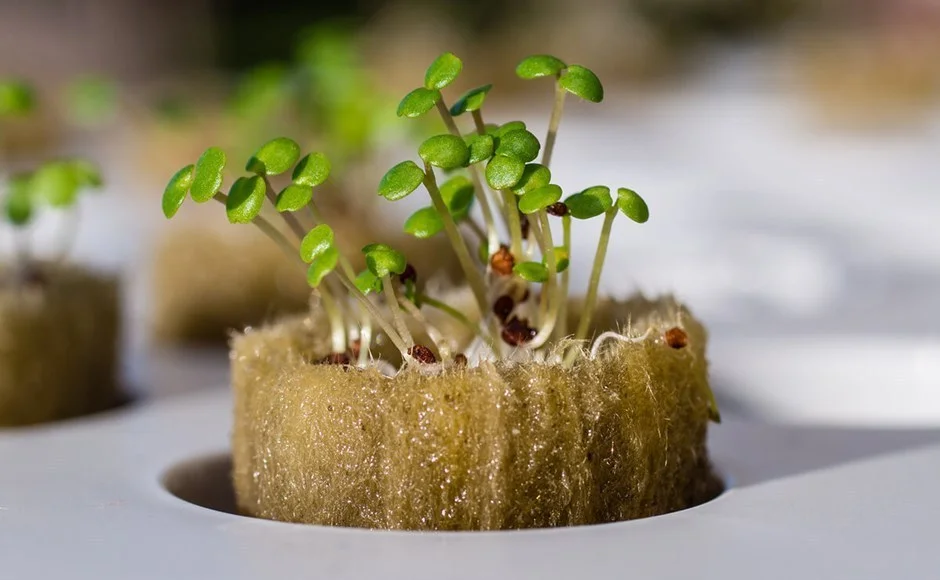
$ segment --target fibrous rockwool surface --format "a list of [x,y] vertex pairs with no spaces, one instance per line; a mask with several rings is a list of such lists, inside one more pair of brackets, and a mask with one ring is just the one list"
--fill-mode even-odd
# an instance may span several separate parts
[[[153,271],[153,336],[161,343],[224,342],[232,331],[271,322],[288,314],[302,313],[308,309],[310,289],[303,275],[307,267],[295,256],[289,256],[254,228],[245,228],[235,236],[229,231],[221,233],[212,225],[179,227],[162,240],[154,256]],[[366,212],[356,223],[345,218],[336,234],[343,247],[361,247],[375,239],[368,236],[378,233],[373,217]],[[440,272],[451,275],[457,266],[448,247],[430,252],[424,246],[414,264],[420,271]],[[390,238],[407,253],[420,240],[399,234]],[[356,267],[363,265],[354,259]]]
[[297,265],[259,232],[249,229],[236,236],[222,235],[212,228],[189,227],[179,229],[163,240],[154,258],[153,321],[155,338],[166,343],[223,341],[230,331],[272,320],[283,314],[304,312],[311,292],[304,279],[297,275]]
[[115,377],[120,311],[118,286],[115,278],[72,267],[39,266],[40,282],[18,288],[10,284],[0,289],[0,425],[24,425],[77,416],[111,408],[120,401]]
[[[234,482],[239,510],[249,515],[294,522],[390,529],[479,530],[590,524],[649,516],[686,508],[713,497],[721,488],[711,469],[705,444],[709,410],[704,328],[670,298],[655,302],[638,298],[622,303],[606,303],[597,330],[628,325],[631,336],[649,332],[647,341],[631,342],[611,341],[595,360],[583,356],[572,368],[540,363],[487,363],[428,376],[408,367],[391,379],[374,370],[315,364],[330,348],[324,324],[314,315],[248,331],[233,338],[232,363],[235,410],[233,442]],[[677,349],[666,344],[665,331],[681,326],[688,335],[688,345]]]

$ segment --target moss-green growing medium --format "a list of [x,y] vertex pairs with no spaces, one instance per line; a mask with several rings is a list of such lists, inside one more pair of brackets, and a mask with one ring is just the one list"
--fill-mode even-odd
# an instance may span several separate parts
[[[0,426],[26,425],[87,414],[113,407],[120,402],[115,374],[119,326],[119,301],[117,281],[111,277],[96,274],[73,267],[38,265],[32,281],[22,286],[7,284],[0,287]],[[6,279],[6,270],[0,269],[0,279]]]
[[296,275],[294,263],[259,233],[249,230],[242,235],[222,235],[210,228],[191,227],[178,230],[164,240],[154,259],[153,331],[156,339],[163,343],[192,342],[223,343],[230,330],[263,323],[284,314],[305,311],[311,293],[303,278]]
[[[690,507],[714,497],[722,488],[711,468],[706,447],[710,392],[707,381],[704,328],[672,298],[655,301],[638,298],[600,305],[595,332],[627,326],[626,335],[647,339],[628,342],[610,340],[593,359],[586,353],[571,368],[534,362],[487,363],[425,375],[411,365],[391,379],[376,371],[315,363],[330,352],[327,324],[315,315],[237,334],[231,345],[235,414],[233,441],[234,483],[239,509],[245,514],[284,521],[388,529],[431,530],[486,530],[591,524],[651,516]],[[677,326],[688,343],[680,345],[666,337]]]

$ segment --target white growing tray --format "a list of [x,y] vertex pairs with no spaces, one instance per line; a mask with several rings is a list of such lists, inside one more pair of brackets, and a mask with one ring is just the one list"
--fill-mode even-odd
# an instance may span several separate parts
[[[385,532],[288,524],[249,518],[188,503],[168,492],[163,482],[170,481],[188,498],[230,510],[232,492],[225,479],[231,406],[228,391],[222,387],[143,401],[126,409],[45,427],[0,431],[0,579],[87,578],[97,580],[141,579],[398,578],[410,580],[452,578],[634,578],[833,579],[940,578],[939,522],[940,430],[836,428],[727,421],[711,430],[712,455],[728,483],[728,490],[714,501],[689,510],[643,520],[589,527],[504,532],[450,533]],[[745,373],[779,375],[769,350],[752,367],[733,365],[739,384]],[[867,366],[843,367],[842,379],[862,390],[874,377]],[[743,352],[726,343],[719,351]],[[921,378],[938,385],[938,374]]]

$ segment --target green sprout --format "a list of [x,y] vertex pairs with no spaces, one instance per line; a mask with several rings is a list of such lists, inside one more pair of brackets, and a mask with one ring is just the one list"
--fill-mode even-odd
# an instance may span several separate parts
[[555,81],[555,97],[543,151],[542,164],[549,167],[554,148],[566,94],[571,93],[589,102],[601,103],[604,94],[603,87],[597,76],[589,69],[580,65],[568,65],[556,57],[548,55],[533,55],[520,62],[516,69],[516,75],[523,79],[528,80],[544,77],[553,77]]
[[31,113],[35,106],[35,96],[34,92],[30,86],[21,80],[9,79],[0,79],[0,119],[12,117],[22,117]]
[[92,76],[83,76],[71,81],[65,90],[66,103],[68,115],[72,122],[80,126],[95,126],[113,120],[117,112],[120,94],[119,86],[113,81],[104,77]]
[[[544,55],[523,59],[516,71],[521,78],[555,78],[555,106],[544,144],[517,119],[497,126],[484,122],[484,100],[491,90],[490,84],[466,92],[450,107],[441,91],[458,83],[463,64],[454,54],[444,53],[427,68],[423,84],[407,94],[398,107],[399,117],[421,117],[436,109],[447,132],[428,137],[416,148],[415,157],[395,164],[381,177],[376,194],[392,203],[417,194],[428,201],[404,221],[403,232],[422,240],[443,234],[451,244],[476,308],[459,307],[431,294],[403,252],[379,241],[360,248],[367,268],[358,272],[352,268],[348,248],[343,248],[317,207],[317,189],[329,179],[331,163],[321,152],[303,155],[300,145],[282,136],[262,144],[244,165],[247,174],[236,178],[226,195],[221,188],[226,154],[214,147],[170,178],[162,201],[165,216],[173,218],[188,195],[197,204],[213,199],[225,205],[230,222],[256,225],[307,270],[307,279],[330,323],[332,354],[324,361],[368,366],[375,340],[384,336],[399,352],[405,364],[451,366],[470,352],[475,360],[506,360],[519,350],[559,364],[572,365],[584,351],[580,344],[588,337],[614,220],[620,212],[638,224],[649,218],[647,203],[633,189],[594,185],[565,197],[563,187],[553,182],[549,164],[565,94],[570,93],[593,103],[603,99],[603,87],[591,70]],[[572,222],[604,217],[581,315],[574,333],[569,334],[566,321],[572,253]],[[437,310],[468,330],[471,338],[459,340],[441,333],[424,313],[424,307]],[[464,133],[454,120],[469,112],[474,124]],[[283,221],[279,226],[267,220],[272,210]],[[557,238],[551,221],[560,220],[561,240]],[[432,348],[415,342],[417,337],[429,337]],[[291,180],[277,189],[271,179]],[[539,292],[529,292],[531,285],[540,285]]]
[[[0,188],[0,202],[2,206],[4,221],[11,227],[16,245],[15,263],[12,280],[17,287],[37,278],[39,258],[32,253],[31,227],[44,209],[71,213],[65,226],[58,231],[58,243],[51,261],[57,263],[63,261],[74,244],[78,219],[76,214],[81,194],[87,190],[99,189],[103,185],[100,170],[92,163],[83,159],[58,159],[44,162],[30,171],[19,172],[9,176]],[[20,80],[0,80],[0,122],[8,118],[29,116],[36,108],[35,92],[28,84]]]
[[76,212],[81,192],[102,187],[102,180],[98,169],[88,161],[77,159],[64,159],[46,162],[29,172],[17,173],[8,178],[2,200],[4,219],[13,230],[17,248],[14,281],[17,285],[34,278],[33,274],[37,271],[38,258],[32,254],[30,227],[43,209],[71,212],[70,220],[59,232],[58,244],[52,262],[58,263],[64,260],[73,245],[77,219]]
[[246,72],[236,80],[234,89],[227,100],[227,126],[234,134],[227,152],[240,157],[250,152],[240,148],[244,144],[252,145],[280,134],[290,133],[299,144],[329,148],[331,160],[344,171],[368,159],[381,144],[391,136],[427,133],[422,125],[417,125],[407,132],[385,114],[384,108],[398,99],[374,86],[372,75],[363,62],[361,46],[354,28],[347,23],[331,20],[302,31],[289,58],[281,62],[266,62]]

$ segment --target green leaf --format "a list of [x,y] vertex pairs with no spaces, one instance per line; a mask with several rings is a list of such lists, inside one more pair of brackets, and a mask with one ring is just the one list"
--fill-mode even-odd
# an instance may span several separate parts
[[403,231],[420,239],[430,238],[438,233],[443,229],[444,225],[440,215],[433,207],[425,207],[415,212],[405,221]]
[[374,275],[380,278],[392,274],[401,274],[405,270],[407,263],[404,255],[388,246],[384,244],[371,244],[362,249],[365,255],[367,267]]
[[612,207],[613,201],[611,197],[609,188],[605,186],[595,186],[586,189],[580,193],[572,195],[565,200],[565,203],[568,207],[570,215],[574,218],[583,220],[595,217],[604,213]]
[[319,286],[325,276],[331,272],[336,268],[339,257],[339,253],[337,249],[331,246],[315,258],[310,264],[307,274],[307,280],[309,285],[315,288]]
[[500,155],[496,155],[487,165],[485,172],[485,176],[487,181],[491,187],[497,190],[509,189],[517,185],[523,175],[525,168],[525,163],[517,159]]
[[300,147],[294,140],[284,137],[278,137],[262,145],[249,160],[246,166],[246,170],[260,175],[278,175],[287,171],[298,161],[300,154]]
[[622,213],[632,220],[638,223],[645,223],[649,218],[649,210],[646,203],[639,194],[632,190],[627,188],[618,188],[618,196],[617,205]]
[[118,104],[118,88],[114,82],[104,78],[96,77],[84,77],[71,82],[66,90],[67,103],[69,115],[74,122],[81,125],[93,125],[109,121],[115,117]]
[[312,153],[303,157],[294,169],[292,176],[292,180],[295,184],[304,185],[311,187],[316,187],[323,183],[329,176],[331,169],[331,164],[327,157],[320,153]]
[[449,134],[443,134],[430,137],[421,144],[418,150],[419,156],[428,164],[445,169],[454,169],[466,166],[470,158],[470,151],[463,139],[455,135]]
[[99,188],[104,184],[100,170],[95,164],[83,159],[74,159],[69,161],[73,171],[80,186],[84,187]]
[[257,121],[268,118],[285,105],[289,95],[290,87],[289,76],[290,72],[286,66],[279,64],[267,64],[248,71],[243,77],[239,79],[229,106],[236,117],[242,120],[252,120]]
[[28,174],[22,174],[11,177],[8,183],[8,191],[5,201],[4,211],[9,222],[15,226],[23,226],[30,222],[33,215],[33,199],[31,191],[31,176]]
[[474,187],[472,182],[465,176],[461,175],[456,175],[440,185],[439,190],[443,200],[452,215],[455,222],[459,222],[466,218],[474,201]]
[[425,75],[425,88],[429,90],[439,90],[449,85],[456,79],[462,68],[462,61],[452,53],[446,52],[438,57],[428,68]]
[[493,155],[495,146],[495,140],[491,135],[485,134],[481,135],[475,134],[467,138],[467,143],[470,153],[468,165],[472,165],[488,159]]
[[215,196],[222,184],[223,172],[226,162],[226,154],[217,147],[210,147],[200,157],[195,165],[195,172],[190,191],[192,199],[198,203],[207,202]]
[[532,161],[537,157],[540,149],[540,144],[537,138],[530,132],[524,129],[508,131],[499,137],[495,152],[498,155],[503,155],[515,158],[525,163]]
[[363,247],[361,251],[364,254],[375,251],[392,251],[393,249],[389,245],[382,243],[370,243]]
[[526,129],[526,125],[523,121],[517,120],[508,122],[494,129],[492,133],[494,137],[500,138],[509,132]]
[[[568,268],[570,262],[568,250],[562,246],[552,248],[555,257],[556,267],[556,272],[560,273],[564,271]],[[542,263],[547,266],[547,259],[543,257]]]
[[311,186],[294,183],[284,188],[278,195],[276,199],[275,206],[278,212],[292,212],[300,210],[311,201],[313,192]]
[[528,261],[516,264],[513,268],[513,272],[525,280],[535,283],[540,283],[545,282],[548,278],[548,270],[544,264],[537,262]]
[[0,80],[0,117],[24,116],[32,111],[35,105],[35,97],[32,88],[24,82],[16,80]]
[[598,78],[591,70],[579,65],[571,65],[565,71],[559,79],[559,84],[567,91],[583,99],[591,102],[598,103],[602,101],[604,96],[603,86]]
[[334,233],[330,226],[324,224],[320,224],[309,231],[304,237],[301,243],[300,250],[300,255],[304,262],[309,263],[325,252],[330,248],[334,246]]
[[367,295],[373,292],[381,292],[383,288],[382,280],[376,276],[370,271],[367,269],[361,272],[355,279],[354,284],[356,287],[362,294]]
[[459,116],[467,112],[471,112],[479,110],[483,105],[488,92],[492,89],[492,84],[488,84],[470,90],[466,92],[451,106],[450,111],[451,115],[455,116]]
[[397,116],[402,117],[415,118],[425,114],[436,105],[441,98],[441,94],[439,90],[430,90],[421,86],[407,94],[400,102],[397,111]]
[[543,165],[535,163],[531,163],[526,165],[522,176],[517,184],[513,187],[512,191],[517,195],[521,195],[532,190],[549,184],[551,180],[551,173],[549,169]]
[[170,180],[165,189],[162,200],[162,207],[164,215],[169,219],[175,216],[184,201],[187,194],[193,182],[193,173],[194,165],[190,164],[178,171]]
[[62,208],[70,206],[75,203],[80,185],[76,173],[67,161],[55,161],[46,164],[39,168],[33,175],[30,181],[31,194],[43,200],[51,206]]
[[561,197],[562,193],[562,189],[558,185],[550,184],[532,190],[524,194],[518,201],[518,210],[525,214],[531,214],[539,211],[558,201]]
[[549,55],[532,55],[522,60],[516,67],[516,74],[521,78],[527,80],[548,76],[557,76],[566,68],[566,64],[556,57]]
[[256,175],[249,177],[240,177],[231,186],[226,204],[226,212],[228,219],[231,223],[240,223],[244,224],[251,223],[261,211],[266,192],[266,185],[261,176]]
[[383,197],[391,201],[397,201],[407,196],[420,186],[425,177],[425,172],[412,161],[404,161],[391,168],[383,177],[380,182],[378,189],[378,194]]

